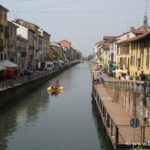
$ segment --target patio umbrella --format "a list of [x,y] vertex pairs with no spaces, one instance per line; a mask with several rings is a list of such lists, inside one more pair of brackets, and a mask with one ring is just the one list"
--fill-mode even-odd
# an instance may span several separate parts
[[1,66],[0,67],[0,71],[2,71],[6,69],[5,67]]
[[125,70],[120,69],[117,69],[112,71],[114,73],[127,73],[127,71]]

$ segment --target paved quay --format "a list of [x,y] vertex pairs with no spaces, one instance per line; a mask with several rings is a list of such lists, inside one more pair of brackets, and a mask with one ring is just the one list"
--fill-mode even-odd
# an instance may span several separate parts
[[[109,95],[105,89],[102,84],[101,84],[94,85],[95,88],[100,98],[102,103],[103,103],[103,105],[106,109],[107,112],[110,116],[113,121],[118,126],[122,126],[120,125],[126,126],[130,126],[130,119],[133,117],[127,112],[126,111],[126,110],[121,107],[118,103],[114,102],[114,101]],[[128,137],[127,140],[129,140]]]
[[[149,127],[145,128],[144,134],[143,136],[142,130],[142,126],[140,126],[136,128],[131,127],[130,122],[131,118],[133,118],[133,116],[122,107],[121,106],[119,103],[114,102],[114,101],[107,92],[103,84],[96,84],[95,83],[94,88],[97,94],[98,99],[96,99],[96,101],[99,111],[101,114],[104,125],[112,142],[115,146],[119,145],[119,146],[123,145],[126,147],[130,146],[134,143],[142,143],[142,141],[145,144],[145,140],[147,145],[148,144],[149,144],[150,137],[150,129]],[[118,130],[118,133],[116,133],[116,126]],[[110,125],[108,127],[108,121]],[[149,146],[148,150],[149,148],[150,150],[150,145],[147,146]],[[143,141],[143,137],[144,138],[144,142]],[[102,110],[106,109],[105,110],[105,111]]]
[[[144,145],[144,149],[150,149],[150,127],[143,127],[142,125],[138,125],[140,126],[136,128],[131,127],[131,123],[130,125],[131,119],[135,116],[133,116],[128,112],[118,103],[113,99],[107,91],[106,87],[101,83],[94,83],[93,86],[93,92],[94,98],[96,102],[98,108],[101,115],[102,120],[108,134],[112,143],[113,144],[115,149],[128,149],[133,147],[133,144],[135,148],[136,146],[137,148],[138,144]],[[109,77],[105,74],[103,74],[104,82],[107,80],[115,81],[117,79],[110,77]],[[91,65],[90,67],[91,73],[93,72],[92,70],[93,66]]]
[[96,90],[97,91],[99,96],[100,96],[101,100],[106,108],[107,108],[107,112],[109,113],[112,119],[113,119],[117,126],[118,125],[129,125],[130,121],[130,120],[132,117],[127,111],[120,106],[121,105],[115,102],[114,101],[109,95],[105,89],[105,87],[101,84],[96,84],[98,85],[94,85]]

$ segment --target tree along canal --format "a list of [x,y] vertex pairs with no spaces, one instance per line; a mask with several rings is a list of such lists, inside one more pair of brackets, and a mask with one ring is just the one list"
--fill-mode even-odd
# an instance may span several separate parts
[[[83,63],[75,66],[65,71],[59,75],[52,79],[46,84],[36,91],[22,98],[17,100],[17,102],[10,106],[1,110],[0,115],[0,150],[113,150],[109,141],[104,132],[104,128],[100,122],[100,118],[97,116],[96,109],[91,97],[92,84],[92,80],[88,65],[87,63]],[[56,96],[52,96],[47,93],[47,87],[51,84],[59,78],[61,84],[64,86],[64,91]]]

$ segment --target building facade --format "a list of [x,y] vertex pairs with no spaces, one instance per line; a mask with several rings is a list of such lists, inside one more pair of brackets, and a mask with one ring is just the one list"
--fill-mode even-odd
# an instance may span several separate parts
[[8,23],[8,32],[7,30],[8,34],[7,47],[7,55],[8,61],[9,59],[12,63],[13,62],[17,64],[17,53],[16,48],[17,34],[17,26],[11,22],[9,20]]
[[7,58],[7,44],[8,34],[7,30],[8,24],[7,17],[8,9],[7,9],[1,5],[0,6],[0,60],[6,60]]
[[27,40],[28,40],[28,44],[27,57],[27,66],[30,68],[34,68],[34,69],[38,68],[38,63],[40,62],[47,61],[48,59],[48,54],[50,42],[50,34],[49,34],[42,29],[36,25],[21,19],[17,19],[14,23],[18,26],[17,31],[17,35],[20,35]]
[[49,60],[48,56],[49,52],[50,40],[51,35],[45,31],[43,31],[43,59],[45,60]]
[[133,75],[134,77],[135,73],[139,76],[142,71],[146,74],[149,75],[150,75],[150,32],[145,32],[145,33],[137,37],[131,39],[123,43],[128,43],[130,48],[129,51],[130,58],[129,65],[130,63],[129,68],[132,76]]
[[27,58],[28,44],[28,40],[19,35],[17,35],[16,52],[17,50],[17,62],[18,66],[20,66],[21,71],[28,69],[27,68]]

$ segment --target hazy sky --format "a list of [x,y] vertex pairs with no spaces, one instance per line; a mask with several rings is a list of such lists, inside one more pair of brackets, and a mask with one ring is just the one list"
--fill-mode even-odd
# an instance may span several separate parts
[[84,56],[89,56],[87,55],[92,54],[94,45],[97,41],[102,40],[103,36],[112,35],[120,35],[125,32],[128,31],[131,26],[138,27],[143,24],[143,18],[146,11],[149,18],[149,12],[150,0],[0,0],[0,3],[9,10],[8,16],[8,20],[11,21],[15,19],[20,18],[30,22],[37,24],[41,28],[51,34],[51,42],[56,41],[60,41],[64,39],[68,40],[72,43],[72,47],[82,52]]

